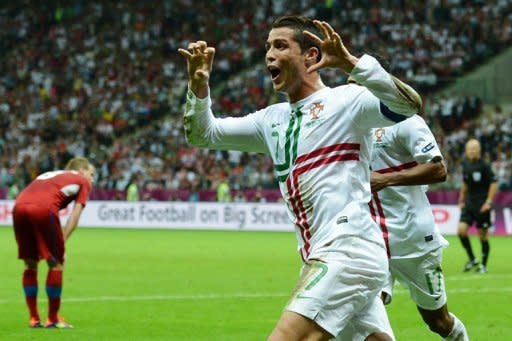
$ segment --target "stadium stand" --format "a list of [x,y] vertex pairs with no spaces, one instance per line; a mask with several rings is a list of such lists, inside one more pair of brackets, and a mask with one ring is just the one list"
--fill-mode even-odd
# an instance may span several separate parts
[[[175,50],[200,37],[212,43],[217,49],[213,76],[214,112],[219,115],[240,115],[281,100],[272,90],[262,60],[264,53],[261,43],[273,17],[287,13],[299,13],[327,20],[340,32],[353,51],[375,53],[390,61],[390,71],[418,88],[425,97],[424,115],[436,134],[448,162],[450,176],[442,188],[454,189],[460,181],[460,165],[463,141],[471,134],[481,140],[486,160],[492,160],[502,189],[512,189],[512,114],[497,106],[490,112],[485,112],[482,101],[476,97],[439,96],[435,93],[453,79],[481,64],[509,45],[512,39],[512,4],[508,1],[384,1],[377,7],[370,1],[323,1],[307,7],[301,2],[256,0],[248,1],[216,0],[197,7],[193,1],[90,1],[76,0],[60,5],[55,3],[9,2],[0,5],[0,183],[4,197],[8,187],[15,183],[22,188],[39,173],[62,167],[72,155],[86,155],[98,166],[98,177],[93,199],[124,199],[124,192],[132,176],[139,173],[143,179],[143,199],[170,200],[187,200],[191,197],[210,201],[221,175],[227,176],[233,191],[247,189],[247,201],[262,194],[270,201],[277,200],[272,164],[268,157],[243,153],[197,150],[186,145],[182,131],[182,104],[186,84],[183,61]],[[344,75],[327,69],[325,76],[331,85],[344,83]]]

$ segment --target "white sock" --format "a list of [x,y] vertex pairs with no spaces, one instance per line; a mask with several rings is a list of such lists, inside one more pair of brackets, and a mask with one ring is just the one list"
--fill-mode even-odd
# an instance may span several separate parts
[[454,324],[452,329],[450,333],[444,340],[451,341],[469,341],[469,338],[466,329],[464,325],[454,314],[450,313],[449,314],[453,317],[454,321]]

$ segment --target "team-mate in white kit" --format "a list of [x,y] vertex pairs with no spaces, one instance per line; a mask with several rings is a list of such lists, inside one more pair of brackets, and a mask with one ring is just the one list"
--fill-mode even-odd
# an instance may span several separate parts
[[425,192],[428,184],[445,181],[446,171],[441,152],[432,133],[424,120],[420,116],[416,115],[393,126],[373,129],[373,148],[371,160],[372,173],[371,184],[373,193],[370,208],[373,217],[381,227],[390,259],[390,276],[383,293],[383,298],[387,304],[391,301],[393,286],[395,279],[408,289],[410,295],[423,319],[432,331],[438,334],[446,340],[468,340],[466,329],[459,319],[448,311],[444,278],[441,266],[443,250],[448,244],[439,231],[435,223],[431,207]]

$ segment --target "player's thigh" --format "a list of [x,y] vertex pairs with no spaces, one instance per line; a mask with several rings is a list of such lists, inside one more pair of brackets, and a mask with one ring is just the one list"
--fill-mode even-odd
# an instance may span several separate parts
[[18,258],[23,259],[33,259],[37,260],[39,257],[38,250],[37,237],[35,232],[35,228],[32,223],[30,217],[30,210],[28,210],[22,205],[15,205],[13,212],[13,227],[18,248]]
[[40,212],[41,219],[38,225],[38,238],[39,244],[43,253],[43,258],[50,262],[63,264],[64,262],[65,245],[59,218],[54,214],[50,212]]
[[64,261],[64,241],[59,218],[53,213],[46,208],[30,204],[26,204],[21,207],[20,212],[24,212],[20,221],[23,225],[20,229],[25,231],[30,237],[30,243],[28,243],[27,252],[31,254],[29,258],[40,259],[45,259],[52,262],[61,263]]
[[342,252],[329,252],[320,260],[312,260],[304,264],[299,281],[290,300],[284,310],[297,313],[310,319],[333,336],[337,335],[351,320],[358,312],[362,310],[376,297],[380,294],[388,269],[388,263],[385,249],[363,240],[356,240],[350,241],[350,246]]
[[362,311],[358,312],[346,327],[341,332],[336,338],[336,341],[364,341],[371,335],[377,333],[385,333],[391,340],[395,340],[394,334],[388,318],[386,310],[381,299],[377,296],[371,301],[368,304]]
[[408,289],[411,297],[418,307],[428,310],[435,310],[439,309],[446,304],[447,298],[444,277],[441,266],[442,260],[442,247],[421,257],[404,259],[395,259],[390,261],[390,268],[392,273],[402,285]]

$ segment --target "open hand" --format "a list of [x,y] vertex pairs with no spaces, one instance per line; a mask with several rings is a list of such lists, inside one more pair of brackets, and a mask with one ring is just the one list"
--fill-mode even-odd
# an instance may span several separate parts
[[187,69],[190,89],[196,93],[199,89],[203,89],[208,86],[208,83],[212,69],[215,50],[213,47],[208,47],[206,41],[199,41],[189,43],[188,50],[180,48],[178,50],[179,53],[187,59]]
[[307,71],[309,72],[313,72],[325,67],[341,68],[345,72],[350,73],[358,60],[355,56],[351,55],[344,45],[340,36],[327,22],[315,20],[313,22],[324,35],[323,39],[308,31],[304,31],[304,35],[313,40],[321,49],[322,56],[320,61],[315,64],[310,66]]

